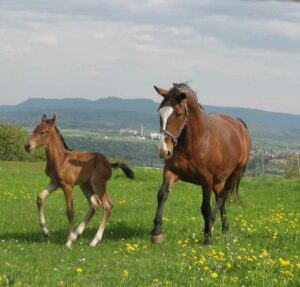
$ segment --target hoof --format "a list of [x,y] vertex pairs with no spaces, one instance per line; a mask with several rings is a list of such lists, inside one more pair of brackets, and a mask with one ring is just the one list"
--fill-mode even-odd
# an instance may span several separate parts
[[205,237],[205,238],[202,243],[204,245],[211,245],[212,243],[212,242],[209,237]]
[[158,234],[160,235],[152,235],[151,238],[151,242],[155,244],[159,244],[163,242],[164,238],[163,234]]
[[42,233],[45,238],[47,238],[49,234],[49,232],[47,228],[43,228],[43,229]]
[[227,234],[229,230],[229,229],[227,226],[226,228],[222,228],[222,234]]

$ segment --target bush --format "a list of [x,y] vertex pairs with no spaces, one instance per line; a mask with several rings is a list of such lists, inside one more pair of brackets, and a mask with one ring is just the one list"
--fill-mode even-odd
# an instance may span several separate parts
[[26,140],[26,134],[24,130],[20,127],[15,125],[9,124],[0,124],[0,160],[7,161],[35,161],[44,160],[45,158],[44,151],[40,150],[31,154],[27,154],[24,149],[24,145]]

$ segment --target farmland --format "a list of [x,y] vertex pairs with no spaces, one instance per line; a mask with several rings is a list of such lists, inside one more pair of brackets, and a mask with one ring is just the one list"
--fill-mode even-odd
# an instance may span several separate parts
[[[93,248],[88,245],[96,232],[102,213],[101,209],[97,212],[86,230],[70,250],[64,246],[68,234],[64,197],[59,189],[45,201],[45,212],[50,234],[48,238],[43,237],[39,228],[35,201],[37,195],[49,182],[44,173],[44,163],[0,162],[0,202],[1,206],[0,229],[0,286],[300,286],[300,254],[299,250],[300,234],[300,181],[281,177],[245,177],[241,185],[240,194],[243,204],[231,203],[227,208],[230,230],[228,234],[222,236],[219,219],[216,223],[211,246],[201,246],[203,221],[200,211],[202,197],[200,189],[196,186],[179,182],[173,187],[165,207],[163,228],[165,240],[161,245],[150,244],[150,234],[156,207],[156,194],[161,183],[161,170],[135,168],[137,180],[129,181],[121,172],[115,171],[109,185],[109,193],[114,205],[113,212],[104,234],[103,241]],[[73,198],[76,215],[76,224],[79,224],[87,209],[87,202],[77,187]]]

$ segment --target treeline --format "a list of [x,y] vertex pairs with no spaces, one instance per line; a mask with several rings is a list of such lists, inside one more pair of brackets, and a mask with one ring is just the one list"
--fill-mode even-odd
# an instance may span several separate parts
[[0,160],[7,161],[39,161],[45,159],[44,151],[38,150],[31,154],[26,153],[24,149],[24,145],[26,140],[26,132],[20,127],[16,125],[8,124],[0,124]]
[[[65,137],[65,140],[69,147],[78,151],[88,151],[101,152],[112,161],[124,161],[136,166],[153,167],[162,166],[162,160],[159,158],[157,148],[157,142],[153,143],[148,141],[137,142],[125,141],[101,140],[97,139],[80,137]],[[24,145],[28,137],[23,129],[17,125],[7,124],[0,124],[0,160],[9,161],[38,161],[45,160],[45,154],[44,149],[35,150],[29,154],[24,150]]]

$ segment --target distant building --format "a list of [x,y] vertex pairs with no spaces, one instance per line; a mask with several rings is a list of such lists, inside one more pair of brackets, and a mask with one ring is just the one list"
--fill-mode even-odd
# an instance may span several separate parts
[[150,133],[150,138],[153,139],[160,139],[160,134],[158,133]]
[[120,134],[122,135],[126,134],[133,135],[137,136],[138,132],[138,131],[134,129],[127,128],[125,129],[120,129]]

